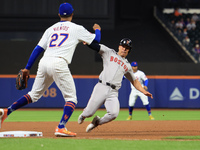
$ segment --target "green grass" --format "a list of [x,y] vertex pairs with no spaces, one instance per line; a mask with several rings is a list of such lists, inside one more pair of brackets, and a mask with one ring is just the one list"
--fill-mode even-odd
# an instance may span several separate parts
[[[62,115],[62,109],[58,110],[57,109],[53,110],[47,110],[39,110],[35,111],[31,110],[23,111],[18,110],[12,113],[5,121],[12,122],[23,122],[28,121],[26,122],[45,121],[59,121]],[[152,110],[152,114],[155,118],[157,120],[200,120],[200,110],[158,110],[154,109],[156,110]],[[133,112],[133,120],[147,120],[149,119],[147,113],[148,112],[144,109],[135,109]],[[124,109],[122,110],[121,110],[116,120],[121,121],[125,121],[128,116],[128,110]],[[75,110],[70,119],[70,121],[77,121],[78,116],[82,113],[82,109],[79,109]],[[101,117],[107,112],[103,109],[99,110],[98,110],[95,115],[99,115]],[[86,121],[91,121],[93,117],[89,118],[87,118]]]
[[[182,110],[169,110],[171,109],[165,110],[166,109],[160,110],[161,109],[156,110],[152,109],[152,114],[155,118],[157,120],[200,120],[200,110]],[[133,111],[133,120],[148,120],[149,118],[147,116],[147,111],[145,109],[139,110],[138,111],[137,109]],[[125,112],[125,110],[121,111],[118,117],[119,120],[123,120],[128,117],[128,108]]]
[[[99,150],[130,150],[128,149],[143,150],[147,149],[150,150],[189,150],[187,149],[196,150],[200,150],[200,141],[196,141],[199,140],[200,136],[180,136],[178,137],[166,137],[166,139],[160,140],[113,140],[91,139],[81,139],[61,138],[57,139],[47,138],[0,138],[0,149],[28,150],[56,150],[54,149],[64,150],[68,149],[72,150],[94,150],[92,149]],[[21,111],[19,110],[12,113],[6,121],[13,122],[22,121],[20,122],[29,121],[59,121],[62,115],[62,109],[58,110],[57,109],[53,110],[26,110]],[[200,120],[200,110],[166,110],[152,109],[152,113],[156,120]],[[145,109],[135,109],[133,112],[133,120],[148,120],[148,116]],[[116,120],[125,120],[128,116],[128,109],[124,109],[120,111],[119,115]],[[82,113],[82,109],[76,109],[69,121],[77,121],[78,116]],[[106,112],[104,109],[96,111],[96,115],[102,117]],[[87,121],[91,121],[93,117],[85,119]]]
[[190,140],[200,140],[200,136],[175,136],[171,137],[167,137],[163,139],[177,139]]
[[133,150],[131,149],[140,150],[146,150],[144,149],[153,150],[189,150],[187,149],[195,150],[199,150],[200,145],[200,141],[156,141],[152,140],[147,141],[143,140],[100,140],[78,139],[74,139],[66,138],[62,139],[58,139],[30,138],[9,138],[7,139],[5,138],[0,140],[0,148],[2,149],[27,150],[56,150],[54,149],[64,150],[68,149],[73,150],[114,150]]

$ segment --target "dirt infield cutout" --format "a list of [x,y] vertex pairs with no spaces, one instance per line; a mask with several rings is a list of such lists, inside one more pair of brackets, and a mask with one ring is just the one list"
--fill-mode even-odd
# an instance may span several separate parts
[[[67,137],[67,138],[90,139],[113,139],[136,140],[160,140],[166,137],[173,136],[196,136],[200,135],[200,120],[192,121],[158,121],[115,121],[99,126],[89,133],[85,132],[86,127],[90,122],[87,121],[80,125],[76,122],[68,122],[66,127],[70,131],[76,132],[78,137]],[[58,122],[5,122],[0,130],[0,132],[11,131],[21,131],[19,130],[28,131],[35,131],[44,133],[42,138],[64,138],[62,137],[55,137],[54,132],[56,126],[57,126]]]

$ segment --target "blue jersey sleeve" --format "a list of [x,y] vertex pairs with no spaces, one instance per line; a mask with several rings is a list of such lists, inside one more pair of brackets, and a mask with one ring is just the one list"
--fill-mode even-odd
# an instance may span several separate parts
[[100,43],[101,37],[101,31],[98,29],[95,30],[95,35],[96,35],[94,40],[99,43]]
[[148,86],[148,79],[144,81],[144,86]]
[[95,32],[96,37],[95,38],[90,45],[87,45],[87,46],[96,51],[99,52],[100,48],[100,45],[99,45],[101,38],[101,31],[98,29],[96,29]]
[[38,45],[34,48],[34,49],[31,55],[25,68],[26,69],[30,70],[35,61],[38,57],[44,50],[43,48]]

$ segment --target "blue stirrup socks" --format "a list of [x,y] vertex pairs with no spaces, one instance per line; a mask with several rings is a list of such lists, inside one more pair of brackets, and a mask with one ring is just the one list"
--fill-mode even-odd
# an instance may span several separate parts
[[7,114],[8,115],[14,111],[30,103],[32,103],[31,97],[27,94],[25,95],[20,98],[10,106],[9,105]]
[[73,102],[70,101],[66,102],[64,107],[63,114],[63,115],[60,122],[58,126],[58,128],[63,129],[61,128],[65,128],[65,126],[72,114],[76,106],[77,105]]

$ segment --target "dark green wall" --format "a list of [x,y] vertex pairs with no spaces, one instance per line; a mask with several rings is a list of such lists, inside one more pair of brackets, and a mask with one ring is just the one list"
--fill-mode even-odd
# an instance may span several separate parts
[[[141,0],[136,2],[129,0],[121,0],[117,1],[113,0],[91,0],[86,2],[92,2],[86,6],[93,8],[89,12],[83,1],[80,2],[74,0],[70,2],[74,5],[75,13],[73,21],[86,27],[90,31],[92,32],[92,27],[94,23],[99,23],[102,28],[102,38],[100,42],[117,51],[119,42],[122,38],[127,37],[131,39],[133,43],[133,49],[129,56],[127,57],[129,61],[137,61],[141,70],[142,70],[148,75],[200,75],[199,64],[194,64],[185,54],[160,25],[153,16],[153,6],[160,2],[156,0],[150,1]],[[0,15],[0,74],[17,74],[20,69],[25,67],[29,57],[32,51],[37,44],[44,31],[46,28],[59,20],[57,16],[57,10],[60,3],[65,2],[62,0],[58,1],[48,0],[37,0],[30,3],[23,0],[4,0],[1,6]],[[79,44],[73,58],[72,63],[70,66],[72,74],[78,74],[83,75],[87,74],[92,75],[98,75],[102,69],[102,65],[101,58],[93,51],[81,44]],[[31,70],[31,74],[36,74],[39,57]],[[97,7],[104,7],[102,14],[100,9],[93,9]],[[23,3],[24,9],[19,11],[20,7]],[[130,1],[130,5],[124,9],[124,8]],[[131,2],[134,2],[133,7]],[[8,10],[13,10],[13,12]]]
[[[37,43],[37,41],[0,41],[1,48],[0,53],[0,74],[14,74],[18,73],[19,69],[24,68],[33,49]],[[148,62],[138,61],[139,67],[139,69],[143,70],[147,75],[200,75],[200,64],[197,64],[185,62]],[[90,49],[86,46],[84,46],[80,43],[77,48],[74,55],[72,62],[69,66],[71,69],[72,74],[81,75],[97,75],[101,72],[102,68],[102,62],[100,61],[95,61],[95,57],[97,54],[96,52]],[[37,68],[37,64],[40,58],[38,58],[31,70],[31,74],[36,74]],[[129,57],[129,61],[131,62],[132,61]]]

